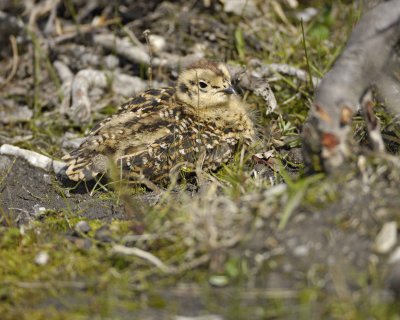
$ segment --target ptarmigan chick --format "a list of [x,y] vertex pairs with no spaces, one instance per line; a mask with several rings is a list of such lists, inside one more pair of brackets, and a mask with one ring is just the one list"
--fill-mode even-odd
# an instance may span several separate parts
[[154,183],[162,183],[167,181],[171,168],[180,163],[196,165],[200,159],[204,170],[215,170],[231,159],[239,146],[249,146],[254,140],[255,135],[253,123],[248,115],[246,106],[236,94],[231,84],[231,76],[224,64],[201,60],[188,68],[181,73],[175,87],[148,90],[131,99],[119,108],[118,112],[95,126],[84,142],[75,150],[62,158],[67,161],[66,175],[72,180],[92,180],[97,175],[106,173],[111,161],[115,163],[126,178],[133,178],[142,175]]

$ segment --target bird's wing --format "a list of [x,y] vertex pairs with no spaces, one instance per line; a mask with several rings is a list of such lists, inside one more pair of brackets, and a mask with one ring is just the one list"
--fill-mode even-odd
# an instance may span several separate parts
[[180,118],[181,113],[180,109],[173,96],[173,89],[169,88],[155,89],[148,90],[130,100],[119,108],[118,113],[104,120],[95,126],[85,141],[76,149],[69,154],[63,157],[67,164],[66,174],[70,179],[75,181],[91,179],[100,173],[105,173],[109,160],[114,161],[129,151],[130,153],[138,152],[148,144],[160,137],[166,134],[167,126],[173,122],[177,122]]
[[142,118],[157,111],[157,109],[161,107],[166,104],[174,104],[174,100],[173,102],[175,92],[175,88],[171,87],[164,87],[166,88],[155,89],[151,89],[147,90],[136,96],[132,98],[123,104],[119,107],[116,113],[100,122],[91,129],[90,135],[96,135],[100,129],[104,127],[108,124],[112,125],[120,121],[122,115],[126,119]]
[[197,123],[195,118],[186,114],[178,123],[171,122],[167,127],[169,133],[162,135],[146,146],[146,148],[136,149],[128,146],[121,157],[116,160],[125,172],[131,172],[135,175],[142,175],[151,181],[158,182],[168,177],[172,168],[179,164],[185,167],[193,169],[198,164],[206,170],[216,170],[224,163],[229,161],[236,149],[239,140],[229,132],[225,132],[211,123],[203,122]]

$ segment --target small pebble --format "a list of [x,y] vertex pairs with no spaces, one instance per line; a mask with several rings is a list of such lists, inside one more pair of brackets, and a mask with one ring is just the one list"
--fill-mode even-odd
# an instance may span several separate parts
[[44,182],[48,185],[51,185],[52,184],[51,177],[49,174],[44,174],[43,177]]
[[32,215],[36,216],[37,215],[41,214],[46,211],[46,208],[39,205],[40,204],[35,204],[33,207],[33,211]]
[[318,10],[314,8],[310,7],[302,11],[297,13],[296,15],[297,19],[302,20],[305,22],[307,22],[309,21],[318,14]]
[[33,116],[33,111],[27,106],[23,106],[13,105],[13,103],[6,103],[9,101],[5,100],[2,100],[1,103],[2,103],[2,107],[0,110],[0,123],[9,124],[24,122],[31,120]]
[[75,225],[74,229],[79,233],[87,233],[91,231],[91,228],[89,224],[85,221],[80,221]]
[[150,34],[149,37],[150,46],[155,53],[164,51],[166,46],[166,41],[164,37],[158,35],[152,34]]
[[119,64],[119,59],[114,55],[107,55],[104,60],[106,68],[112,70],[117,68]]
[[260,12],[257,8],[256,4],[254,0],[225,0],[224,3],[224,11],[228,13],[233,13],[237,15],[243,15],[250,18],[255,16],[259,14]]
[[109,243],[113,241],[111,234],[110,228],[107,226],[103,226],[96,230],[94,237],[97,240],[102,242]]
[[394,220],[390,222],[386,222],[378,234],[375,240],[374,246],[374,250],[378,253],[383,254],[387,253],[393,248],[397,241],[397,224]]
[[228,285],[229,281],[228,277],[223,275],[214,275],[209,278],[209,282],[212,286],[219,287],[223,287],[227,285]]
[[40,251],[36,256],[34,262],[38,265],[45,265],[49,262],[49,258],[50,258],[47,252],[43,251]]
[[82,250],[87,250],[91,248],[92,246],[92,241],[88,239],[79,238],[75,238],[73,241],[77,248],[81,249]]
[[301,245],[294,248],[293,253],[295,256],[300,257],[308,256],[309,254],[309,250],[308,246],[304,245]]

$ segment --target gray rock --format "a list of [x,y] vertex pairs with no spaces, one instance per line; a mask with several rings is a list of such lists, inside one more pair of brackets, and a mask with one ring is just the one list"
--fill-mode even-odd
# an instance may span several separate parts
[[92,230],[89,224],[85,221],[80,221],[75,225],[74,230],[80,233],[87,233],[91,231]]

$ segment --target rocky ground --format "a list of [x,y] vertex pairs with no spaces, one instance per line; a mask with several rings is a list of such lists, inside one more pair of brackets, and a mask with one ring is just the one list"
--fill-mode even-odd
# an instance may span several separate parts
[[[251,81],[241,83],[242,95],[252,109],[259,128],[260,142],[249,155],[238,155],[228,166],[201,179],[151,191],[147,187],[112,180],[76,185],[58,174],[35,167],[19,157],[4,155],[0,156],[0,309],[3,319],[268,319],[273,318],[314,319],[397,319],[399,312],[397,296],[400,292],[398,224],[400,165],[397,157],[398,145],[397,118],[389,116],[382,105],[375,106],[389,155],[373,153],[367,149],[365,124],[359,115],[353,118],[354,156],[336,174],[305,174],[300,151],[300,133],[318,80],[331,66],[361,12],[355,4],[312,1],[300,5],[295,1],[245,1],[241,7],[238,1],[120,1],[115,5],[99,0],[87,1],[5,1],[0,4],[0,66],[0,144],[10,144],[31,150],[57,160],[77,145],[94,124],[116,110],[118,104],[147,87],[173,84],[181,67],[201,57],[225,61],[235,70],[242,66]],[[304,38],[300,18],[304,21]]]

